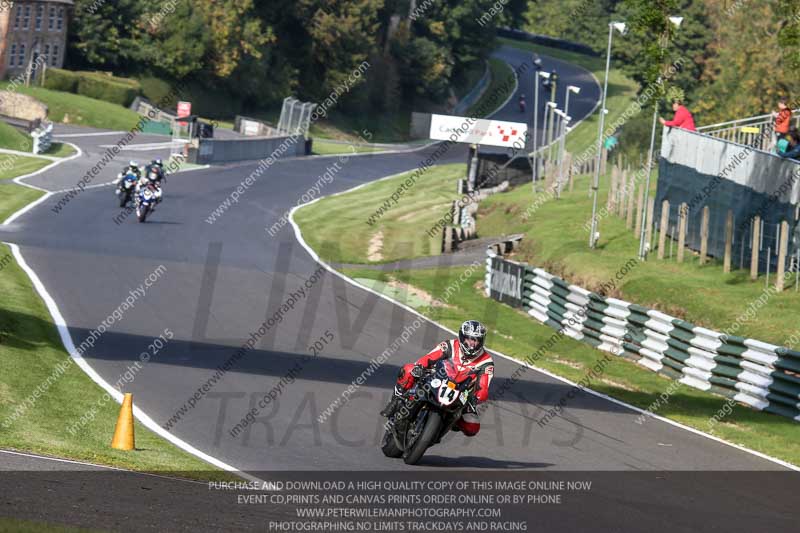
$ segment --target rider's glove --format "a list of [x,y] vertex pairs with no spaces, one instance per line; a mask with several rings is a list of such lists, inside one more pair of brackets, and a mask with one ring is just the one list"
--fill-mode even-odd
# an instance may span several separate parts
[[419,365],[416,365],[411,369],[410,373],[413,378],[417,379],[423,376],[424,371],[423,367]]

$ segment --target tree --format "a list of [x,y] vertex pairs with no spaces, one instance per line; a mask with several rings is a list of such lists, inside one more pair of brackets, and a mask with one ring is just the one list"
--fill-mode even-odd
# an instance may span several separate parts
[[119,0],[115,2],[98,2],[94,0],[76,0],[73,10],[76,15],[70,20],[69,28],[67,57],[71,63],[80,66],[109,67],[113,68],[135,58],[140,50],[135,37],[139,32],[136,24],[147,5],[139,0]]

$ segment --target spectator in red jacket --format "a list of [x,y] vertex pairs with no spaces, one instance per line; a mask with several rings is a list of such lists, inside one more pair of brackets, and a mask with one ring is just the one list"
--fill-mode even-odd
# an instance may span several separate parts
[[792,112],[788,105],[788,98],[782,97],[778,103],[779,112],[773,112],[772,115],[775,119],[774,127],[777,140],[779,140],[788,134],[790,130],[790,125],[792,116]]
[[670,127],[676,127],[685,129],[691,131],[696,131],[694,120],[692,115],[686,107],[682,105],[682,101],[675,99],[672,103],[672,107],[675,114],[673,120],[669,121],[659,117],[660,124]]

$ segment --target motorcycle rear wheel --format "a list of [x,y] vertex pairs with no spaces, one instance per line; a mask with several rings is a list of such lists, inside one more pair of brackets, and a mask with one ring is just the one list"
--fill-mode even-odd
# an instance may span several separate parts
[[434,440],[440,431],[442,423],[441,415],[437,412],[433,411],[428,411],[427,418],[424,428],[421,434],[415,441],[410,450],[406,450],[403,455],[404,462],[410,465],[414,465],[421,459],[425,452]]

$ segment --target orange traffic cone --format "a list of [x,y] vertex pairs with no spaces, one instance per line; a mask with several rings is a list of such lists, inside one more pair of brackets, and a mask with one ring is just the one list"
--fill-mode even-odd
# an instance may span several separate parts
[[133,407],[133,398],[131,393],[126,393],[122,404],[111,445],[115,449],[129,451],[135,449]]

